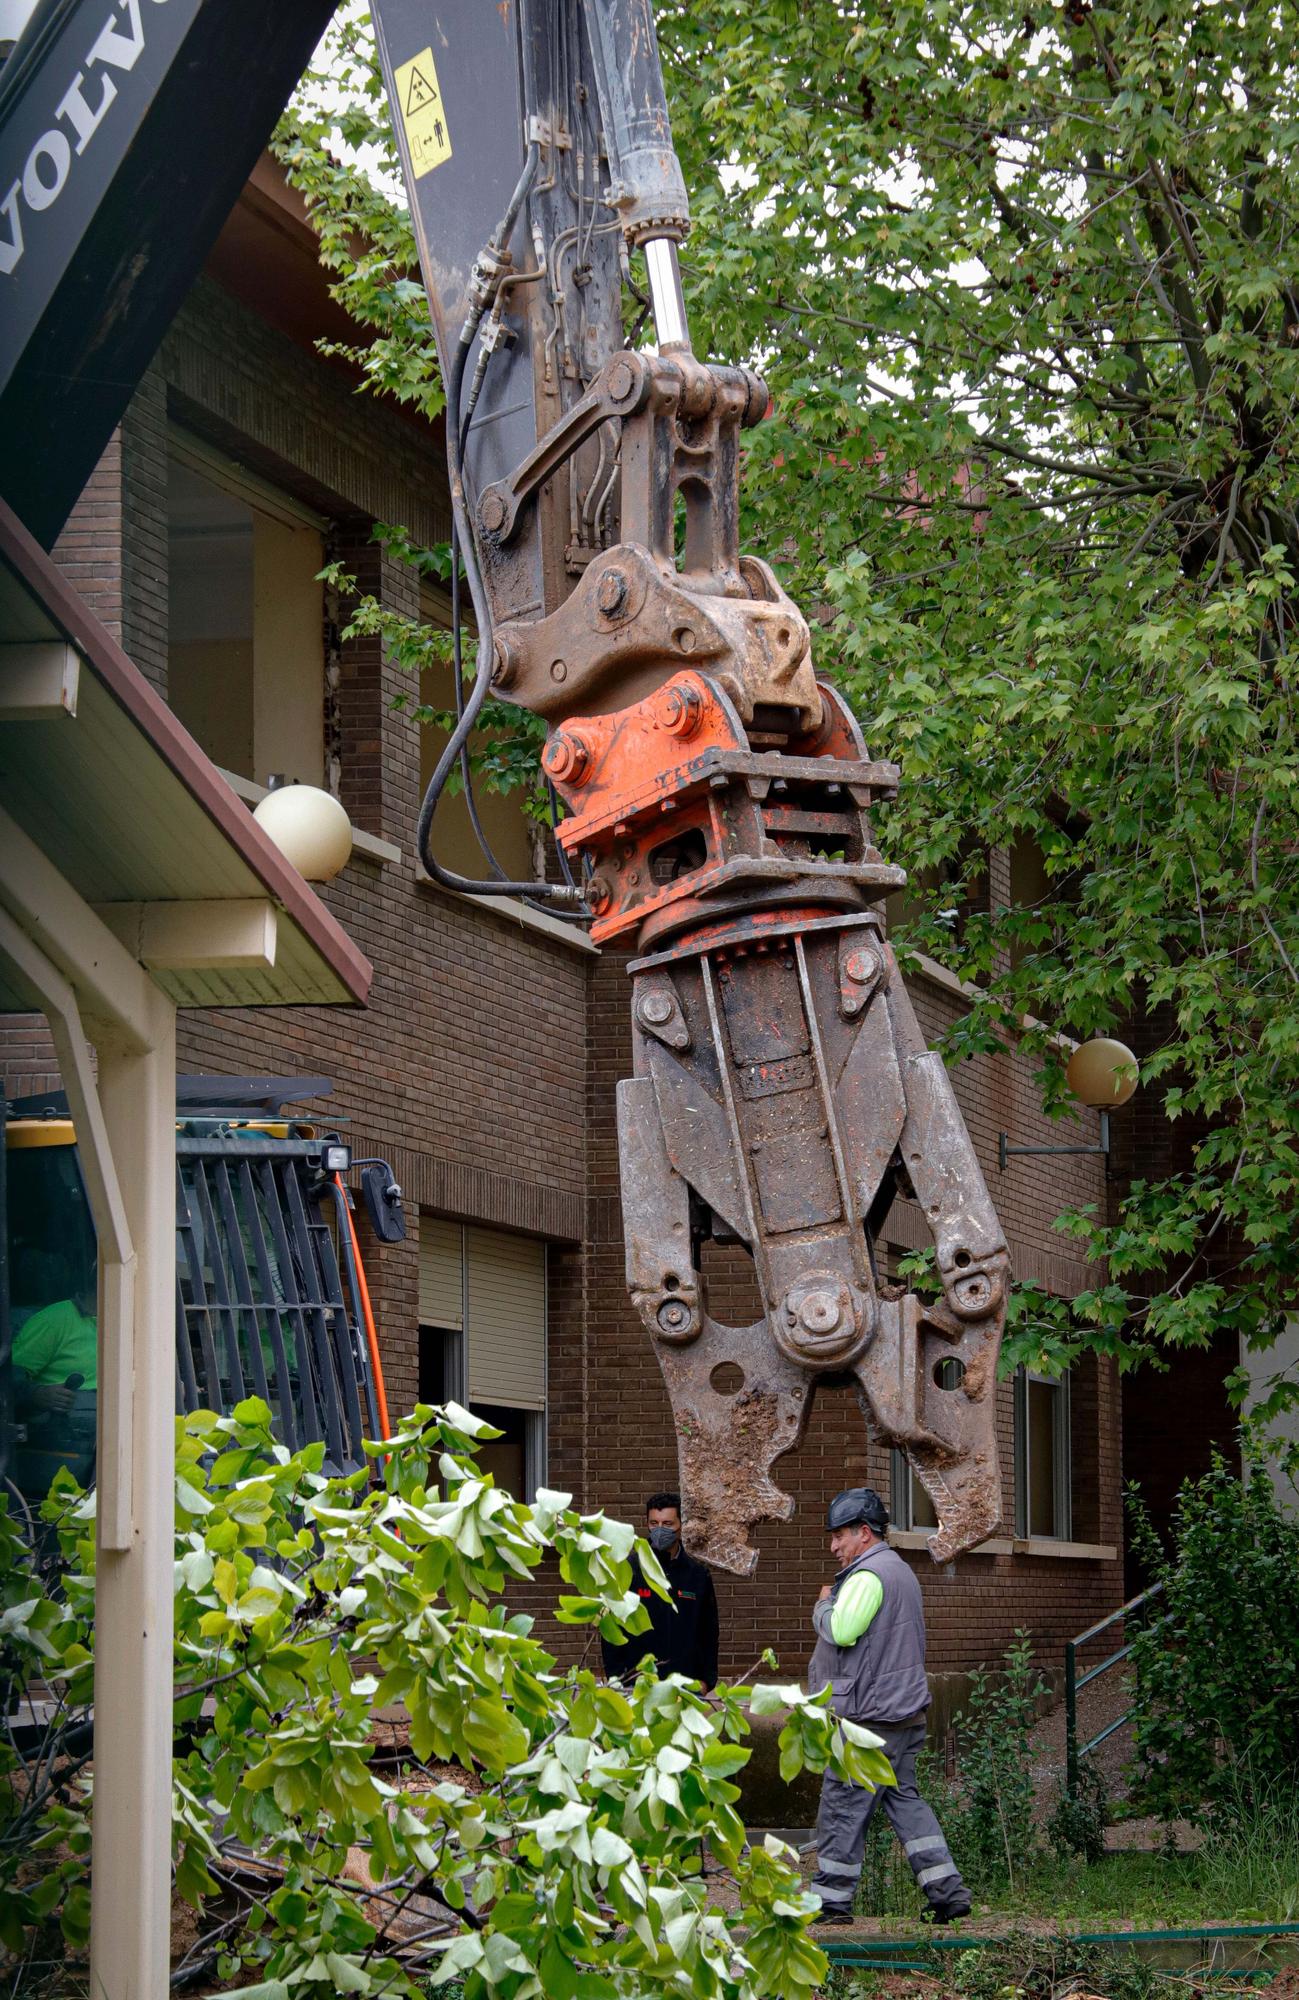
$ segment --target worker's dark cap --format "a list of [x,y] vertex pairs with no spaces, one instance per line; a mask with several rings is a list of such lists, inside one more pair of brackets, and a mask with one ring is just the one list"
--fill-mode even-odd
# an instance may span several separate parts
[[827,1516],[827,1528],[831,1533],[846,1526],[864,1522],[878,1535],[884,1535],[888,1527],[888,1513],[882,1498],[873,1489],[862,1487],[840,1491],[831,1502]]

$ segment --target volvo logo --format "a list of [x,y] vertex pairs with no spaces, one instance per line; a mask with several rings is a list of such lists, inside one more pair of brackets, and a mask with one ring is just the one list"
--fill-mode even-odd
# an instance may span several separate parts
[[[0,275],[10,276],[17,270],[25,252],[27,219],[52,209],[67,185],[77,160],[83,155],[120,94],[114,74],[132,71],[146,47],[146,0],[118,0],[108,12],[81,61],[50,110],[48,125],[30,146],[20,171],[0,199]],[[165,5],[167,0],[147,0],[149,6]]]

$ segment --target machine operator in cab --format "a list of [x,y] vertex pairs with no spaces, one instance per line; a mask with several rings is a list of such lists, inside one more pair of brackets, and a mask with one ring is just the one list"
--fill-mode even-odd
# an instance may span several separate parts
[[647,1586],[633,1556],[633,1585],[650,1616],[650,1628],[617,1645],[601,1640],[605,1670],[610,1679],[632,1678],[643,1657],[654,1656],[660,1675],[679,1674],[711,1690],[717,1679],[719,1628],[717,1600],[710,1570],[683,1550],[680,1494],[670,1491],[651,1493],[646,1503],[647,1537],[671,1586],[672,1600],[669,1604]]
[[12,1355],[15,1414],[25,1436],[19,1447],[15,1467],[17,1483],[30,1501],[43,1499],[56,1470],[66,1465],[83,1485],[93,1478],[96,1444],[97,1362],[96,1298],[93,1284],[88,1279],[72,1296],[57,1300],[30,1314],[13,1338]]

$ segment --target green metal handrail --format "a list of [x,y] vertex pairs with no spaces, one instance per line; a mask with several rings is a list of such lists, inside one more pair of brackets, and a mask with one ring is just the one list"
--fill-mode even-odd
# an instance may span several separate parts
[[1078,1651],[1111,1626],[1126,1619],[1163,1592],[1164,1586],[1161,1582],[1140,1593],[1090,1628],[1065,1643],[1066,1789],[1071,1797],[1076,1793],[1080,1761],[1131,1719],[1131,1710],[1126,1711],[1083,1745],[1078,1744],[1077,1697],[1079,1691],[1130,1656],[1134,1649],[1133,1642],[1129,1642],[1080,1676],[1077,1671]]

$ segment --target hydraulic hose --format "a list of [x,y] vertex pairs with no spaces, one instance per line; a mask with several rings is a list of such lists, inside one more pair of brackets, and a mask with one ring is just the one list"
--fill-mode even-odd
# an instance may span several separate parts
[[339,1198],[339,1208],[348,1230],[368,1352],[372,1371],[376,1410],[381,1440],[386,1441],[392,1435],[380,1349],[369,1289],[351,1209],[341,1175],[337,1173],[334,1178]]
[[[459,550],[452,549],[462,560],[476,622],[478,652],[475,679],[467,701],[460,708],[457,667],[457,722],[426,789],[416,825],[417,852],[428,874],[441,886],[460,894],[500,896],[573,905],[582,902],[581,891],[571,885],[465,877],[440,864],[432,852],[430,838],[434,813],[452,771],[461,760],[490,689],[494,652],[492,618],[468,524],[464,488],[464,451],[474,407],[460,417],[464,380],[470,350],[487,305],[475,305],[460,335],[447,386],[447,428],[451,502]],[[505,249],[536,170],[540,150],[534,141],[504,216],[488,244],[497,253]],[[458,565],[453,578],[453,617],[458,629]]]
[[[464,712],[460,588],[460,542],[458,526],[453,516],[451,548],[451,595],[453,642],[453,684],[457,725]],[[504,879],[505,871],[499,863],[481,822],[475,797],[469,751],[466,743],[460,751],[460,769],[463,792],[470,822],[481,853],[495,879]]]

